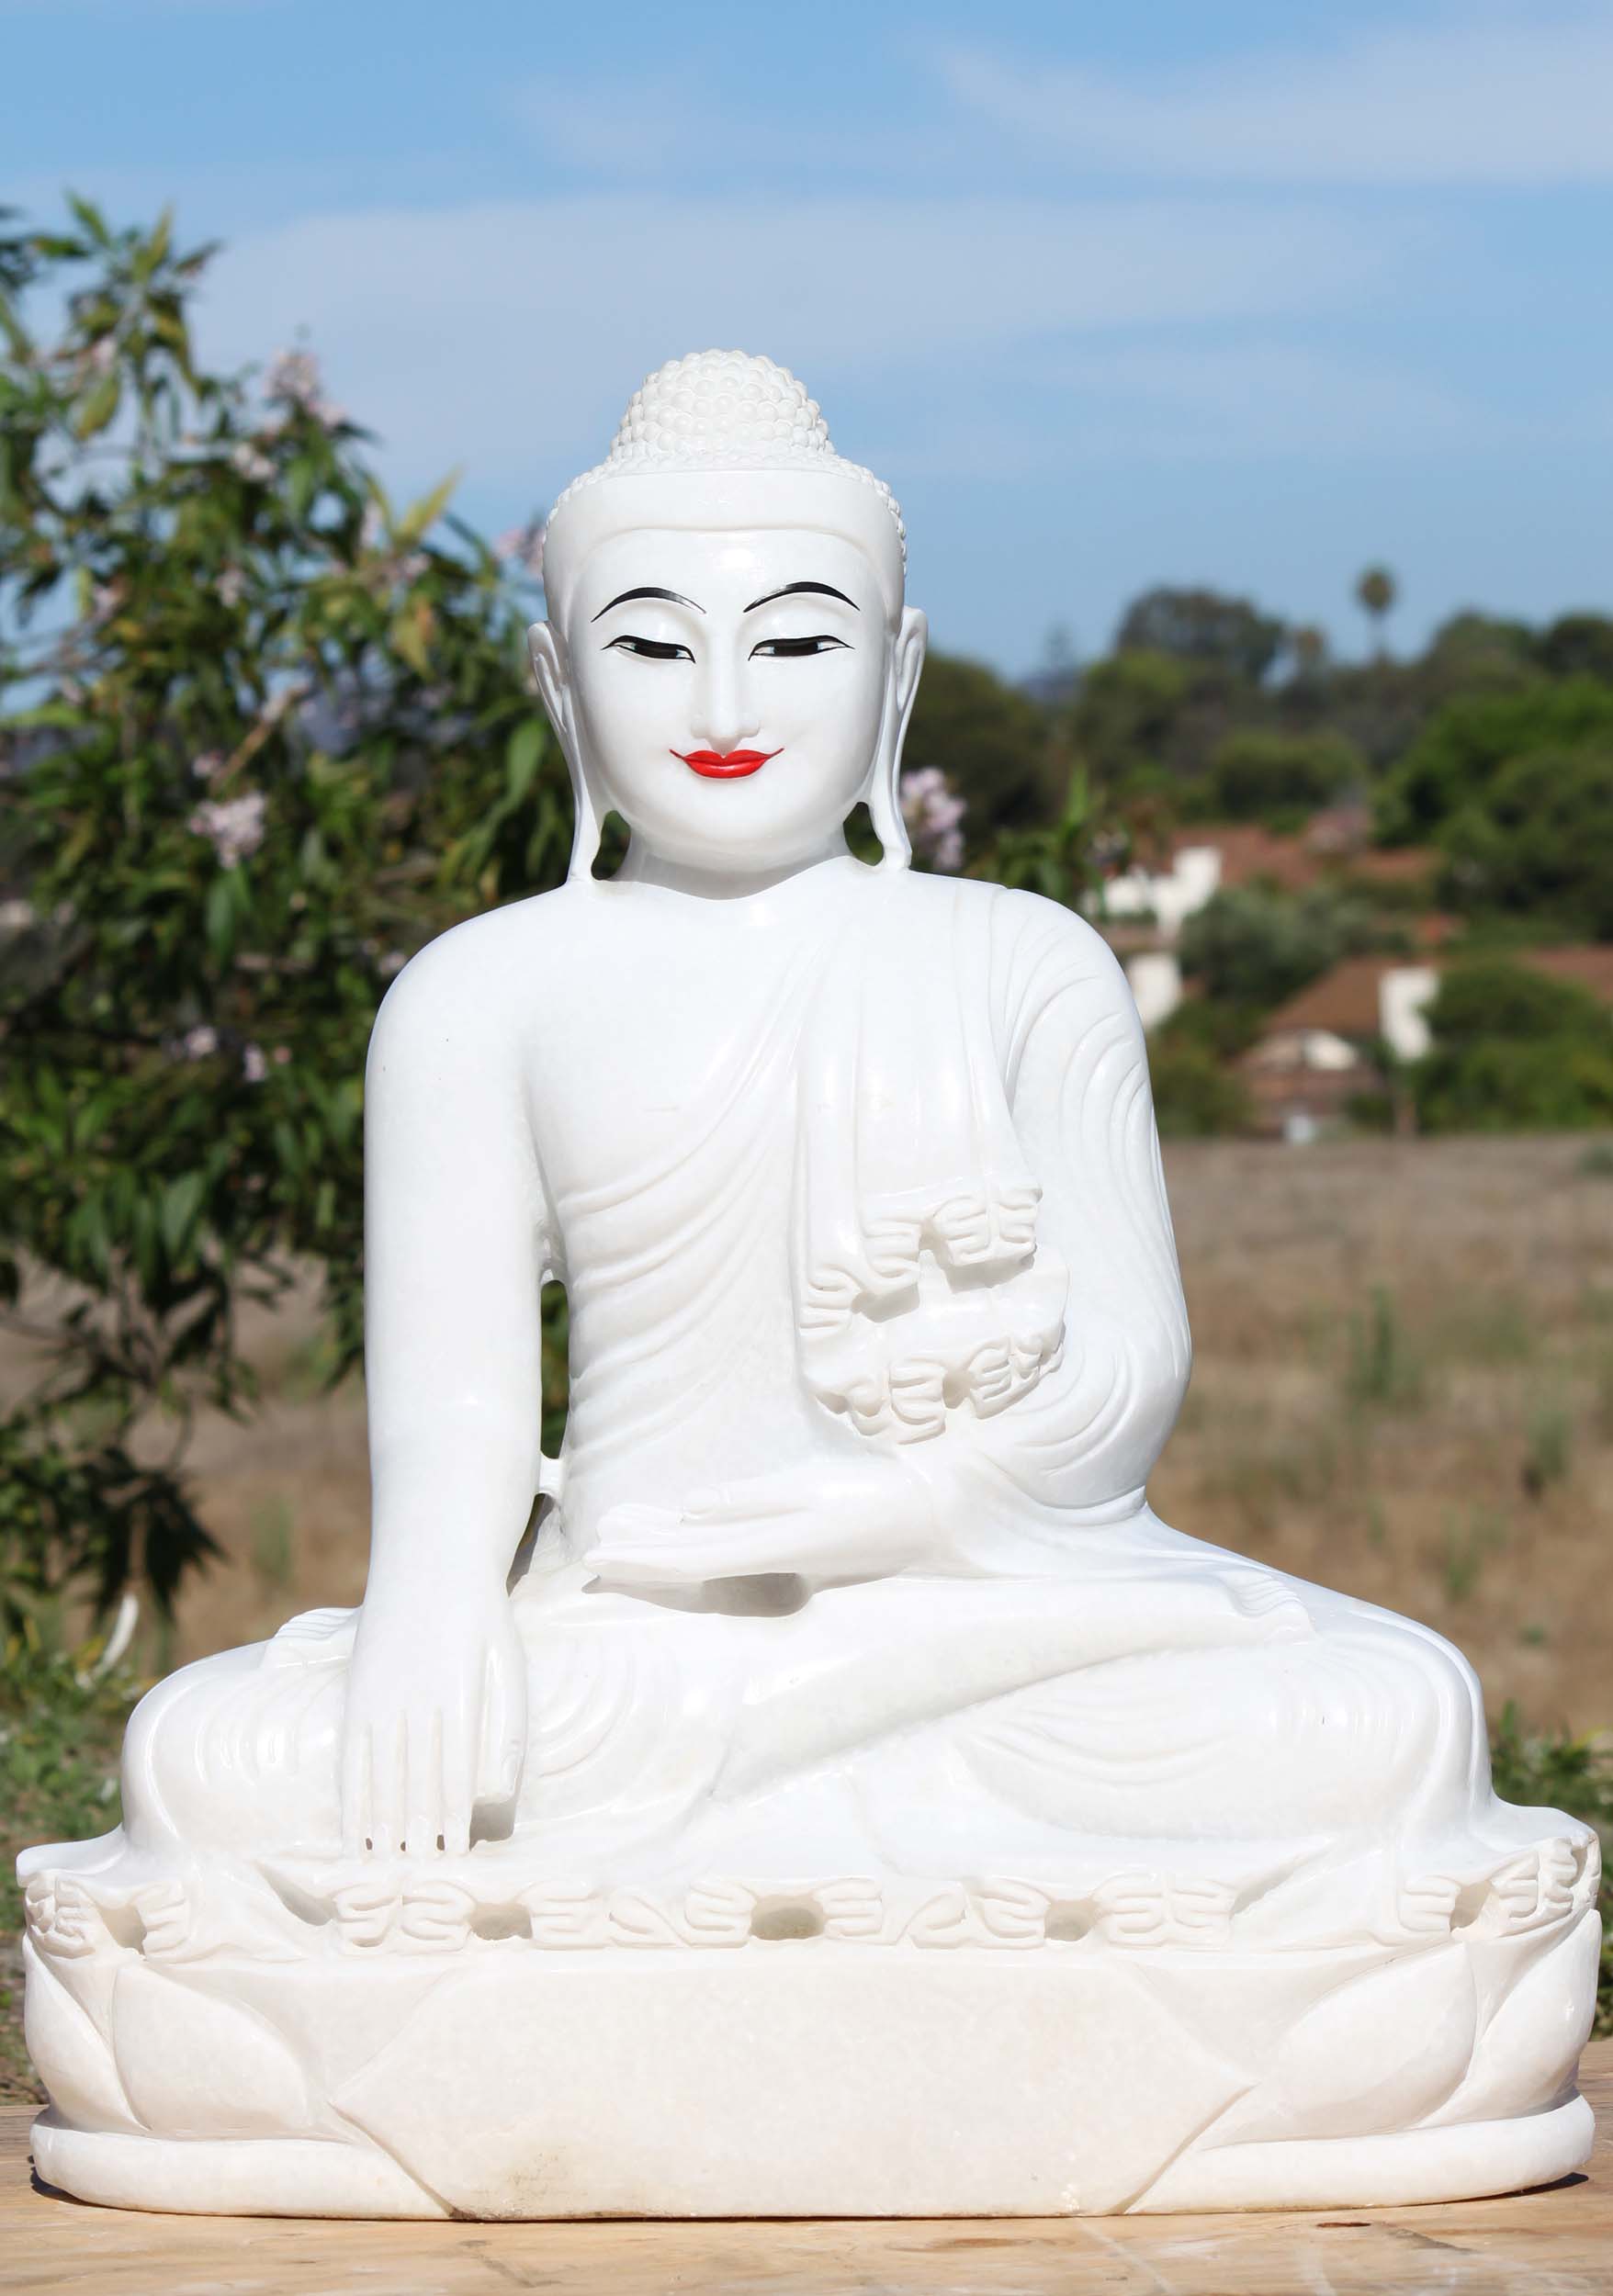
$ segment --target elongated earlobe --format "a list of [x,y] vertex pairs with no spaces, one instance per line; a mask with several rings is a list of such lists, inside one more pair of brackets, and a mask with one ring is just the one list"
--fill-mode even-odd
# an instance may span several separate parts
[[539,694],[566,759],[574,797],[574,829],[572,849],[568,869],[568,881],[592,878],[592,866],[600,848],[602,821],[581,762],[581,749],[571,705],[570,685],[565,668],[562,642],[550,623],[535,623],[528,631],[530,655]]
[[902,752],[927,647],[928,619],[919,609],[906,608],[894,647],[876,754],[864,793],[873,825],[882,849],[882,868],[906,869],[911,862],[911,845],[901,808],[899,789]]

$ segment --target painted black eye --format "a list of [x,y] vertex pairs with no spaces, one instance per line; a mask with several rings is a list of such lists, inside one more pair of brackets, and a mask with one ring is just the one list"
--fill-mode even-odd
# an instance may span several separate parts
[[829,635],[824,634],[810,636],[780,638],[761,642],[752,648],[751,658],[798,658],[817,655],[831,649],[849,650],[846,642]]
[[619,650],[644,658],[660,661],[684,660],[693,661],[694,658],[690,647],[680,643],[659,641],[625,634],[611,641],[603,650]]

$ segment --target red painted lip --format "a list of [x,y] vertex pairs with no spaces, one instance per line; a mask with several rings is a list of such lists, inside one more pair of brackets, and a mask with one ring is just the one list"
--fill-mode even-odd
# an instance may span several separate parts
[[742,778],[752,774],[780,751],[766,752],[742,748],[726,754],[708,749],[697,749],[684,753],[674,750],[671,752],[696,773],[706,778]]

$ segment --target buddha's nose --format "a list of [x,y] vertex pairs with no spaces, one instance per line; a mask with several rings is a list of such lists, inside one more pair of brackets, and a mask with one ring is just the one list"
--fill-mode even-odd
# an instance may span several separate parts
[[739,664],[731,658],[719,659],[725,649],[715,646],[708,654],[695,699],[692,728],[697,743],[726,755],[761,731],[761,714]]

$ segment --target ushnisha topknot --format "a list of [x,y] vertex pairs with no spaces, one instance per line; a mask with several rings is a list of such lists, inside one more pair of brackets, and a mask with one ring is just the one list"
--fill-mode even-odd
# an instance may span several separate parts
[[631,398],[605,459],[573,480],[558,498],[544,531],[543,576],[552,611],[590,548],[607,533],[631,526],[795,524],[845,534],[867,549],[880,571],[887,602],[899,611],[906,563],[905,528],[892,491],[870,471],[837,455],[818,403],[790,372],[764,356],[714,349],[669,361],[647,378]]

